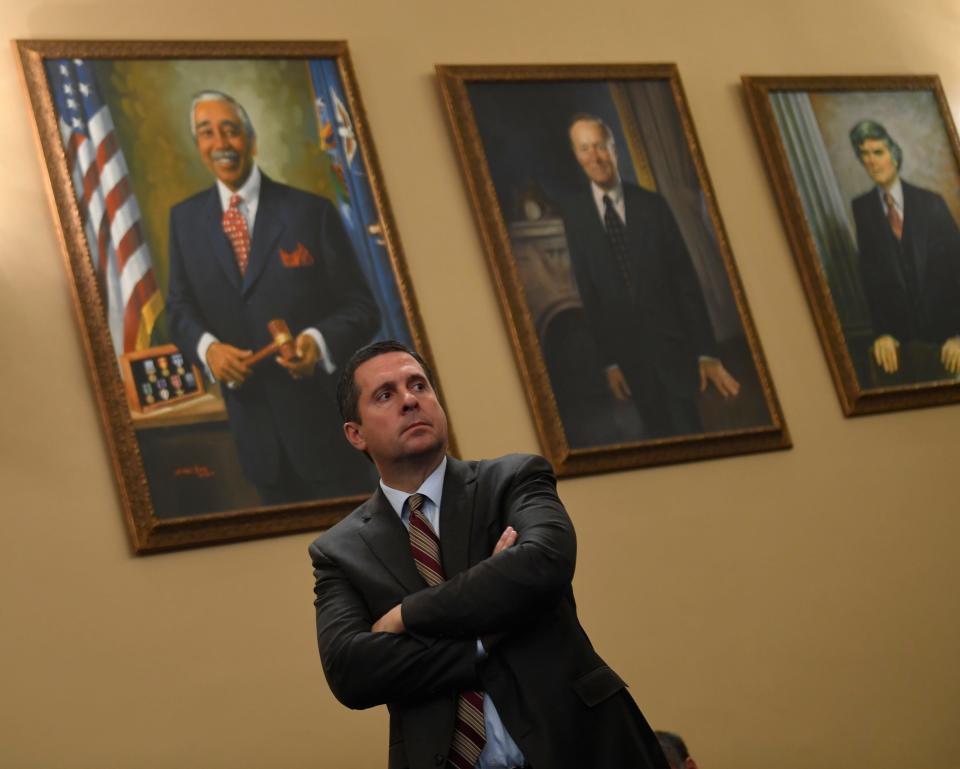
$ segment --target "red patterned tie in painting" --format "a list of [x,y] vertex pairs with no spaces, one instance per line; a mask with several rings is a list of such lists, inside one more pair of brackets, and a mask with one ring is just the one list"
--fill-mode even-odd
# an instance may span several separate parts
[[[457,713],[453,740],[448,758],[448,765],[460,769],[473,769],[477,762],[486,742],[483,706],[483,693],[479,691],[465,691],[458,694]],[[422,511],[424,495],[414,494],[408,500],[410,512],[409,525],[410,545],[415,565],[428,586],[434,586],[446,580],[440,558],[439,539]]]
[[241,275],[244,275],[247,267],[250,248],[250,239],[249,232],[245,218],[239,209],[239,204],[244,201],[241,196],[236,194],[231,197],[229,208],[224,212],[222,220],[223,229],[231,243]]

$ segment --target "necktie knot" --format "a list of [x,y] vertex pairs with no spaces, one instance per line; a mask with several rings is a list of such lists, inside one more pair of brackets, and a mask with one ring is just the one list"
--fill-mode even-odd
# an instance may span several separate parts
[[424,495],[417,493],[412,495],[408,499],[408,504],[411,515],[418,513],[422,514],[422,507],[424,499]]
[[608,194],[604,194],[602,198],[604,206],[604,215],[605,223],[609,228],[609,222],[614,216],[618,223],[619,221],[622,228],[622,220],[613,200]]
[[434,529],[424,514],[422,508],[425,497],[418,493],[408,497],[409,518],[408,523],[411,551],[416,567],[428,586],[433,586],[445,581],[445,576],[441,561],[439,541]]

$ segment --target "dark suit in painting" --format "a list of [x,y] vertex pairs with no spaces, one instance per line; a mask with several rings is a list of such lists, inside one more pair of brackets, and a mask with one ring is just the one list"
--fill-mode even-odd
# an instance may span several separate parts
[[[170,277],[167,303],[171,331],[178,348],[196,362],[198,341],[205,332],[241,349],[258,350],[272,341],[266,326],[272,318],[285,319],[294,335],[310,327],[320,331],[335,363],[341,364],[374,334],[379,324],[379,314],[334,205],[323,198],[273,181],[263,175],[247,270],[242,277],[230,243],[223,232],[221,203],[215,185],[173,207],[170,219]],[[318,366],[313,375],[296,380],[269,359],[238,389],[222,389],[243,472],[258,487],[275,483],[287,465],[319,496],[340,496],[368,490],[372,471],[364,458],[344,443],[335,397],[335,378]]]
[[623,183],[625,213],[626,259],[629,281],[625,279],[589,186],[568,204],[564,215],[565,229],[573,268],[588,323],[592,329],[605,366],[618,365],[626,379],[650,437],[696,433],[702,430],[696,401],[700,384],[699,357],[716,355],[716,343],[697,275],[670,207],[662,196],[629,183]]
[[[595,653],[577,617],[571,585],[577,547],[572,525],[556,493],[554,475],[543,457],[513,455],[490,461],[466,462],[448,459],[440,509],[440,550],[447,581],[427,589],[411,557],[408,532],[381,491],[309,546],[314,566],[318,641],[325,674],[335,696],[349,707],[364,708],[386,703],[390,712],[389,769],[432,769],[443,766],[453,735],[457,691],[480,688],[491,696],[504,725],[533,769],[635,769],[666,768],[655,738],[619,676]],[[401,601],[406,633],[371,633],[371,623]],[[508,524],[520,533],[515,545],[491,557],[494,545]],[[504,633],[484,661],[478,661],[476,639]]]
[[852,205],[857,234],[860,274],[873,325],[874,337],[889,335],[901,343],[924,342],[939,346],[947,339],[960,334],[960,233],[941,195],[901,180],[903,192],[903,227],[901,241],[895,238],[876,188],[854,199]]

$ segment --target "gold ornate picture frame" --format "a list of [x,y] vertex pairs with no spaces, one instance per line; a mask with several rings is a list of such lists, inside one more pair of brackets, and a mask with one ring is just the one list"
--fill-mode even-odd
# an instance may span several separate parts
[[[543,450],[563,476],[787,448],[791,441],[753,324],[675,65],[555,65],[437,66],[438,77],[470,197]],[[608,183],[614,197],[600,203]],[[608,220],[607,205],[618,213]]]
[[[132,547],[141,553],[324,528],[336,522],[376,487],[375,468],[345,443],[334,391],[339,370],[356,348],[374,339],[397,338],[431,357],[345,42],[203,42],[22,40],[15,43],[36,128],[90,372],[105,429]],[[245,379],[222,367],[223,381],[213,381],[212,345],[260,354]],[[228,207],[244,217],[241,237],[236,219],[226,220]],[[307,368],[284,370],[291,361]],[[313,347],[320,361],[311,367]]]
[[844,414],[853,416],[960,401],[960,173],[960,143],[938,76],[897,75],[893,76],[743,76],[744,93],[766,167]]

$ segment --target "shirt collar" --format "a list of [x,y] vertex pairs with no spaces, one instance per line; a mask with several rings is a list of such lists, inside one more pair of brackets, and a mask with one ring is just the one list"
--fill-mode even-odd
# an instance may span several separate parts
[[596,203],[599,209],[603,211],[605,207],[603,200],[604,195],[608,196],[615,207],[619,207],[623,197],[623,190],[622,181],[618,178],[616,186],[612,190],[607,190],[598,186],[598,185],[591,181],[590,186]]
[[231,199],[234,194],[239,194],[248,207],[255,206],[258,202],[262,176],[255,162],[246,181],[240,189],[235,192],[218,179],[216,183],[222,208],[225,211],[229,208]]
[[904,203],[902,183],[898,175],[892,187],[888,190],[878,186],[877,189],[886,210],[885,192],[889,192],[893,198],[898,210],[902,212]]
[[[447,461],[447,457],[445,455],[441,462],[422,483],[415,493],[420,493],[432,502],[439,510],[441,503],[441,499]],[[381,479],[380,486],[392,508],[403,519],[403,507],[411,493],[390,487]]]

